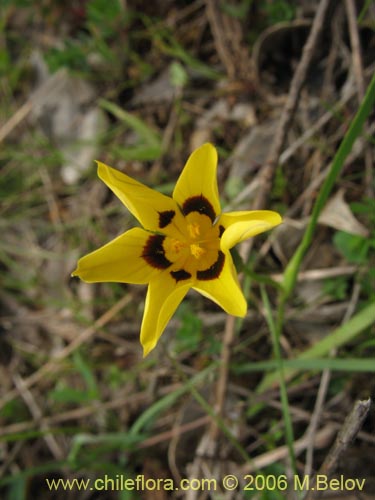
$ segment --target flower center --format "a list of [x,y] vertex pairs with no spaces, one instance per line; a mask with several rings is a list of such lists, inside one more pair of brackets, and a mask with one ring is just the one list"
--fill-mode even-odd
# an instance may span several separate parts
[[186,225],[184,229],[180,231],[181,235],[177,237],[166,237],[164,244],[166,258],[172,262],[181,265],[190,263],[194,267],[198,266],[198,260],[206,260],[207,254],[209,250],[218,249],[219,245],[218,230],[212,223],[210,219],[206,215],[195,212],[189,214],[185,217]]
[[192,243],[194,244],[190,244],[190,253],[197,259],[201,258],[206,252],[207,251],[198,244]]
[[173,236],[156,235],[150,236],[143,255],[147,263],[158,269],[168,270],[171,277],[177,282],[189,279],[210,280],[217,278],[220,274],[223,267],[225,258],[223,253],[220,249],[220,238],[224,227],[213,224],[212,219],[204,214],[194,211],[184,216],[185,225],[179,224]]

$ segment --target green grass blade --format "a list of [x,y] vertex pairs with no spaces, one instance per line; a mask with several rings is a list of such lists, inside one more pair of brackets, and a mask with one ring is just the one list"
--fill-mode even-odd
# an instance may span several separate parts
[[[352,340],[364,330],[375,323],[375,303],[372,303],[359,312],[348,321],[336,329],[330,334],[321,340],[317,342],[310,348],[298,355],[298,359],[303,360],[307,360],[327,355],[332,349],[341,347]],[[265,377],[258,387],[257,392],[262,392],[279,382],[279,372],[274,372],[265,376]],[[291,368],[285,368],[285,375],[287,379],[291,378],[298,370]]]
[[217,363],[213,363],[204,370],[198,373],[178,389],[160,399],[146,410],[134,423],[129,431],[130,436],[140,434],[143,429],[155,421],[157,415],[171,406],[180,397],[191,390],[194,385],[199,383],[205,379],[212,370],[216,369]]
[[[298,358],[292,359],[283,359],[283,364],[284,368],[289,368],[296,371],[321,371],[328,369],[332,371],[338,371],[355,373],[356,372],[375,372],[375,358],[345,358],[341,359],[327,358],[318,358],[304,359]],[[241,364],[241,366],[234,366],[230,369],[237,375],[241,375],[246,373],[278,370],[278,360],[269,360],[258,362]]]
[[29,478],[38,475],[47,475],[47,473],[62,469],[66,465],[66,461],[51,461],[40,465],[28,467],[21,471],[5,477],[0,478],[0,487],[10,484],[17,480],[25,478]]
[[365,96],[346,134],[337,151],[332,163],[330,171],[325,180],[320,190],[312,211],[311,217],[303,238],[299,246],[288,264],[284,274],[282,302],[284,303],[290,295],[294,288],[301,263],[303,258],[311,243],[314,231],[320,214],[326,203],[335,182],[343,167],[345,161],[352,148],[355,141],[360,134],[363,126],[370,112],[372,111],[375,100],[375,73],[368,87]]
[[161,138],[159,134],[145,123],[144,121],[132,114],[124,110],[114,103],[111,102],[104,99],[99,99],[99,105],[106,110],[112,114],[117,118],[124,123],[138,134],[140,138],[144,140],[145,143],[151,146],[157,147],[161,146]]
[[286,435],[286,440],[289,452],[289,455],[292,467],[294,473],[297,474],[296,458],[294,451],[294,437],[292,421],[290,414],[286,384],[283,360],[279,340],[279,335],[274,322],[270,303],[264,286],[261,286],[262,301],[265,307],[266,318],[271,334],[274,353],[278,367],[277,371],[280,383],[280,393],[283,417]]

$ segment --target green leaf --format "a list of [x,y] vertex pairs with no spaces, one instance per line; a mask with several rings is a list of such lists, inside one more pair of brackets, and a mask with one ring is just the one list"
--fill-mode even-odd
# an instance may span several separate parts
[[197,350],[199,345],[202,340],[202,321],[195,315],[187,301],[180,304],[177,314],[181,321],[181,325],[176,332],[176,348],[177,352],[189,351],[191,352]]
[[276,23],[281,22],[291,21],[295,16],[295,6],[291,2],[283,0],[275,0],[272,2],[264,2],[262,8],[263,11],[265,11],[269,25],[272,25]]
[[79,461],[79,455],[83,447],[91,446],[90,454],[98,453],[98,456],[102,456],[102,453],[115,450],[130,451],[134,449],[138,442],[142,441],[145,437],[145,435],[137,434],[137,435],[126,432],[120,432],[118,433],[107,433],[96,435],[81,433],[76,435],[73,440],[68,458],[68,463],[73,467],[75,467]]
[[161,138],[159,133],[155,131],[150,127],[142,120],[134,115],[126,111],[120,107],[116,104],[111,102],[104,99],[99,99],[99,105],[108,111],[134,131],[147,143],[151,145],[157,146],[161,144]]
[[10,484],[8,488],[7,497],[6,495],[7,500],[26,500],[27,498],[27,490],[28,482],[26,478],[18,477],[12,482]]
[[155,160],[160,158],[163,152],[162,141],[160,134],[149,126],[141,119],[121,108],[116,104],[100,98],[99,104],[137,134],[139,138],[138,144],[130,147],[123,147],[117,146],[113,147],[113,152],[123,159],[127,160],[150,161]]
[[251,7],[253,0],[242,0],[237,4],[232,4],[226,1],[220,1],[220,7],[222,11],[237,19],[244,19]]
[[87,15],[88,21],[93,23],[100,27],[107,24],[112,23],[119,17],[121,13],[121,9],[120,4],[118,0],[90,0],[87,4]]
[[186,85],[188,81],[188,75],[184,67],[181,63],[175,61],[171,64],[170,69],[170,80],[173,86],[177,88],[183,88],[181,87],[187,86]]
[[87,395],[89,399],[97,399],[99,396],[99,392],[97,387],[96,380],[91,367],[85,360],[78,350],[73,353],[73,361],[77,369],[82,376],[85,381],[88,390]]
[[92,399],[86,391],[73,388],[66,386],[64,387],[59,387],[49,392],[49,396],[54,402],[59,403],[65,404],[67,403],[82,404],[86,403]]
[[338,231],[334,234],[333,241],[335,247],[339,250],[349,263],[358,264],[362,264],[366,262],[368,255],[368,251],[370,247],[370,241],[366,238],[359,235],[352,234],[342,231]]
[[153,161],[160,158],[162,154],[162,149],[161,145],[159,146],[143,145],[131,147],[124,148],[126,147],[114,146],[112,149],[113,153],[120,158],[124,160],[130,161],[134,160],[139,161]]

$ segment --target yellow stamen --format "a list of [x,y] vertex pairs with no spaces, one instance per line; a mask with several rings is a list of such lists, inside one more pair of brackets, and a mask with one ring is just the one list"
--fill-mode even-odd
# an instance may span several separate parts
[[181,252],[181,251],[186,245],[182,242],[179,240],[175,238],[171,238],[168,243],[169,250],[172,252],[177,254]]
[[200,247],[199,244],[191,244],[190,247],[190,251],[193,256],[197,259],[201,258],[206,252],[206,250],[205,249]]
[[191,238],[198,238],[200,235],[200,225],[197,223],[192,223],[187,225],[188,230]]
[[176,240],[173,241],[173,249],[176,253],[180,252],[183,246],[182,242],[176,239]]

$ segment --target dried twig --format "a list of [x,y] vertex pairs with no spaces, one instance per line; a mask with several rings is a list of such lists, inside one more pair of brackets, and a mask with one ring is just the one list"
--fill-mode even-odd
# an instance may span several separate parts
[[[300,272],[298,275],[297,281],[309,281],[320,280],[342,276],[352,275],[358,271],[358,266],[338,266],[333,268],[313,269],[308,270]],[[279,274],[271,274],[270,278],[277,282],[282,282],[283,274],[277,273]]]
[[183,435],[183,434],[196,429],[205,425],[210,421],[211,417],[206,415],[189,422],[185,423],[173,428],[170,430],[163,432],[151,437],[144,440],[138,446],[139,449],[143,448],[147,448],[153,446],[162,442],[170,440],[174,437]]
[[[267,197],[270,191],[273,177],[281,152],[285,142],[288,129],[293,117],[299,98],[302,87],[323,27],[325,17],[330,0],[321,0],[309,35],[304,47],[301,59],[295,72],[292,80],[288,98],[282,113],[274,141],[271,146],[270,153],[267,161],[260,173],[259,179],[260,183],[258,193],[253,204],[254,209],[262,209],[266,204]],[[227,385],[228,373],[231,354],[231,347],[234,341],[235,325],[235,319],[231,315],[227,319],[221,354],[221,362],[219,375],[216,392],[216,396],[217,410],[219,414],[223,414],[223,406]],[[252,247],[252,240],[248,240],[242,244],[241,253],[245,261]],[[213,421],[211,429],[211,436],[213,440],[217,442],[218,429]]]
[[230,16],[221,10],[219,2],[215,0],[206,0],[206,11],[208,20],[210,25],[218,55],[225,67],[229,78],[232,79],[238,78],[239,79],[250,80],[252,73],[252,66],[251,61],[247,54],[247,51],[242,43],[242,30],[240,22],[235,18]]
[[[328,477],[333,473],[337,466],[340,457],[357,435],[370,409],[371,403],[371,399],[364,401],[357,401],[355,404],[353,409],[346,419],[336,439],[334,444],[325,459],[318,473],[319,475],[323,475]],[[315,478],[311,483],[310,489],[305,498],[305,500],[311,500],[316,497],[316,475]]]
[[307,40],[304,46],[301,59],[294,74],[291,84],[287,100],[282,113],[276,134],[275,139],[271,145],[270,153],[266,163],[260,173],[261,186],[258,192],[258,195],[254,201],[254,206],[258,209],[266,206],[266,200],[271,188],[272,179],[283,147],[285,142],[288,130],[296,109],[302,87],[304,83],[314,53],[323,28],[325,17],[330,1],[331,0],[321,0],[318,8]]
[[44,82],[30,97],[8,120],[0,129],[0,143],[24,120],[25,120],[35,106],[39,106],[46,99],[47,99],[52,92],[58,92],[60,88],[64,85],[64,80],[66,76],[66,70],[60,70]]
[[306,476],[311,474],[312,469],[315,435],[316,435],[323,408],[324,403],[328,388],[331,376],[331,372],[329,369],[325,369],[322,374],[318,392],[310,422],[305,434],[308,439],[308,444],[306,448],[306,458],[304,474]]
[[[74,420],[87,419],[99,412],[103,412],[111,410],[118,410],[126,405],[128,409],[138,405],[142,406],[150,403],[150,395],[149,391],[144,391],[130,395],[126,391],[122,391],[122,394],[118,397],[105,402],[96,402],[87,406],[78,408],[49,416],[45,416],[40,419],[39,424],[45,426],[53,426]],[[35,421],[31,420],[11,424],[0,428],[0,437],[5,437],[12,434],[22,433],[36,428]],[[170,393],[181,387],[180,384],[173,384],[160,388],[159,394],[162,396]]]
[[[33,417],[36,422],[40,422],[43,417],[42,411],[30,391],[26,388],[23,380],[19,374],[15,374],[13,378],[15,384],[23,399],[27,405]],[[49,426],[45,423],[41,423],[40,428],[45,434],[44,439],[53,456],[58,460],[63,459],[64,453],[59,444],[57,440],[53,434],[49,432]]]
[[[313,412],[310,423],[306,432],[306,435],[310,438],[310,442],[307,448],[306,452],[305,475],[306,476],[310,475],[312,471],[314,444],[314,438],[317,431],[323,408],[324,402],[328,389],[331,376],[331,372],[329,369],[325,369],[322,374],[321,380]],[[353,288],[351,301],[341,322],[342,325],[348,321],[354,313],[361,289],[360,285],[357,283]],[[330,357],[335,357],[337,349],[332,349],[330,353]]]
[[[300,209],[305,199],[311,195],[315,191],[319,189],[331,167],[331,164],[330,164],[325,168],[315,177],[301,194],[296,200],[291,208],[287,212],[287,216],[292,217]],[[362,138],[358,138],[351,152],[347,157],[344,163],[344,169],[354,161],[362,152],[364,148],[365,144],[364,140]],[[370,136],[375,130],[375,124],[371,124],[368,128]]]
[[357,89],[358,95],[360,101],[362,100],[365,94],[365,87],[362,61],[361,46],[358,32],[356,8],[354,0],[345,0],[345,4],[348,21],[350,39],[351,43],[352,51],[353,68],[356,81],[357,85]]
[[[78,337],[73,340],[49,361],[42,366],[34,373],[29,377],[23,381],[23,389],[28,389],[53,372],[59,367],[59,363],[77,349],[81,345],[89,340],[94,335],[96,331],[104,326],[123,308],[131,301],[131,295],[126,295],[107,311],[91,326],[82,331],[82,332]],[[8,402],[19,394],[19,390],[15,389],[5,394],[0,401],[0,409]]]
[[[246,474],[259,470],[267,466],[284,459],[288,456],[289,451],[287,446],[283,444],[283,446],[262,454],[257,457],[250,463],[246,463],[241,469],[241,473]],[[330,424],[318,432],[315,437],[314,446],[317,448],[324,448],[331,441],[335,431],[335,427]],[[309,436],[305,436],[295,442],[294,445],[296,456],[305,450],[309,443]]]
[[[360,40],[358,31],[356,7],[354,0],[345,0],[345,5],[347,14],[350,38],[352,50],[353,69],[357,85],[357,93],[359,104],[363,100],[365,93],[365,85]],[[365,169],[364,184],[367,197],[374,197],[373,186],[373,161],[371,149],[368,144],[364,150]],[[369,133],[367,127],[365,129],[365,133]]]

